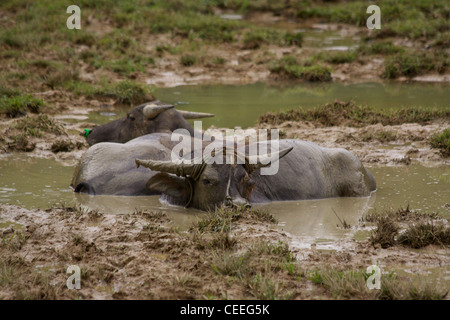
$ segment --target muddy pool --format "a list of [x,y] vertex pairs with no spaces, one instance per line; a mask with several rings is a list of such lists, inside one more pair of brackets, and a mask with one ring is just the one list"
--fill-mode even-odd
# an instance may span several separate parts
[[[380,108],[394,108],[404,106],[413,106],[450,108],[450,91],[447,84],[435,83],[401,83],[391,82],[375,83],[370,82],[354,84],[332,83],[322,83],[298,84],[286,83],[275,86],[263,83],[243,85],[202,85],[182,86],[170,88],[161,88],[156,91],[156,95],[159,100],[176,105],[177,109],[213,113],[216,117],[203,119],[203,130],[211,126],[232,128],[237,127],[245,128],[254,126],[259,116],[269,112],[289,110],[300,106],[304,108],[312,108],[322,104],[329,103],[336,99],[344,101],[352,100],[358,104],[362,104]],[[129,109],[106,107],[104,109],[89,113],[89,121],[97,123],[105,123],[124,116]]]
[[[417,164],[408,166],[396,167],[381,166],[369,168],[374,175],[377,182],[377,191],[369,197],[357,198],[338,198],[318,200],[280,202],[255,205],[257,207],[269,210],[278,220],[278,227],[291,234],[306,239],[305,243],[317,242],[323,244],[330,243],[338,239],[355,236],[355,227],[364,215],[374,210],[381,211],[391,208],[395,209],[409,205],[415,210],[426,212],[438,212],[444,217],[450,217],[449,201],[450,197],[450,168],[446,166],[427,167]],[[18,205],[30,209],[38,208],[45,209],[55,205],[78,205],[107,214],[124,214],[144,209],[166,212],[172,220],[171,225],[184,231],[203,214],[201,211],[168,205],[159,201],[159,197],[90,196],[74,194],[69,186],[74,168],[74,164],[61,162],[55,160],[29,157],[22,155],[11,155],[0,158],[0,203]],[[344,221],[352,227],[348,229],[341,227]]]
[[[200,85],[158,89],[156,95],[159,100],[174,104],[180,109],[214,113],[216,117],[204,119],[203,130],[212,125],[216,127],[247,127],[255,125],[258,116],[270,111],[286,110],[300,106],[307,108],[330,102],[336,99],[369,105],[379,108],[393,108],[401,106],[416,106],[449,108],[450,92],[446,84],[432,83],[403,83],[386,82],[350,84],[335,83],[323,84],[289,84],[273,86],[262,83],[246,85]],[[355,237],[355,228],[342,229],[342,221],[354,227],[365,213],[375,210],[380,211],[409,206],[415,210],[425,212],[438,212],[445,218],[450,217],[450,168],[444,165],[428,167],[418,164],[407,166],[369,166],[377,181],[377,192],[366,198],[348,198],[272,203],[257,206],[268,209],[279,221],[278,227],[291,234],[309,239],[314,242],[326,243],[344,237]],[[165,212],[171,217],[173,226],[185,229],[202,213],[196,210],[180,208],[161,203],[157,197],[123,197],[75,195],[69,187],[75,163],[32,157],[21,154],[0,157],[0,202],[31,208],[47,208],[53,205],[72,205],[77,204],[106,213],[123,214],[142,209],[160,210]],[[100,124],[116,119],[124,115],[127,109],[105,107],[102,111],[90,112],[89,121]],[[80,120],[75,117],[70,122]],[[70,121],[70,115],[64,120]]]

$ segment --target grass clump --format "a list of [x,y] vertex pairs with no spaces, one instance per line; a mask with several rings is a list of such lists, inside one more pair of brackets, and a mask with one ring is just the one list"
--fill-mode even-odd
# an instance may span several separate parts
[[252,252],[252,255],[262,256],[263,255],[277,256],[278,257],[285,262],[293,262],[295,259],[293,254],[290,250],[288,245],[284,242],[280,241],[276,244],[271,243],[262,241],[263,242],[257,243],[250,248],[250,252]]
[[252,296],[259,299],[287,299],[292,298],[293,293],[285,289],[283,281],[280,281],[280,273],[287,273],[292,276],[298,276],[296,261],[287,244],[280,242],[276,244],[264,241],[259,241],[254,243],[245,251],[241,253],[233,252],[227,250],[215,252],[212,257],[211,262],[211,268],[218,274],[224,277],[229,277],[237,279],[244,285]]
[[67,82],[64,86],[65,89],[77,95],[82,95],[99,99],[104,98],[111,98],[115,99],[117,103],[129,105],[134,105],[154,100],[154,88],[134,80],[125,80],[113,83],[109,83],[103,80],[96,85],[82,81],[73,81]]
[[247,285],[250,292],[256,299],[267,300],[287,300],[291,299],[294,293],[293,291],[289,292],[284,289],[282,283],[276,281],[269,276],[258,273],[248,281]]
[[406,123],[415,123],[424,124],[437,119],[446,119],[450,118],[450,109],[443,110],[437,108],[405,107],[389,110],[378,109],[367,106],[361,106],[351,102],[344,102],[336,100],[334,103],[330,103],[311,109],[306,110],[301,108],[275,113],[270,112],[260,116],[259,123],[278,125],[286,121],[308,121],[325,126],[335,126],[344,125],[360,127],[367,125],[380,123],[384,125],[396,125]]
[[30,152],[35,149],[36,145],[31,138],[36,137],[41,137],[47,134],[53,134],[58,136],[67,134],[63,126],[62,126],[56,121],[45,114],[38,114],[40,115],[26,116],[16,120],[12,123],[11,127],[6,130],[0,138],[0,146],[3,145],[3,149],[11,151],[19,151]]
[[318,58],[326,62],[334,64],[338,64],[349,63],[355,61],[357,57],[356,52],[352,50],[347,50],[349,51],[335,52],[331,52],[329,51],[323,52],[317,55],[317,59]]
[[377,228],[373,232],[370,238],[372,245],[378,244],[384,249],[396,245],[396,237],[399,231],[399,227],[391,217],[387,216],[383,216],[378,219],[377,224]]
[[429,142],[432,148],[434,148],[439,149],[442,155],[446,157],[450,157],[450,129],[445,129],[444,131],[439,133],[439,132],[432,135]]
[[63,86],[67,83],[73,81],[78,81],[79,79],[79,72],[72,69],[66,68],[59,68],[47,74],[42,77],[42,80],[44,84],[52,89],[54,89],[58,87]]
[[13,127],[23,132],[26,136],[41,137],[45,133],[51,133],[57,135],[61,135],[65,134],[64,128],[53,119],[45,114],[40,114],[36,116],[27,116],[20,119],[16,121]]
[[263,222],[275,223],[276,219],[272,215],[266,211],[259,209],[240,207],[227,208],[219,208],[213,211],[208,212],[203,218],[196,222],[190,230],[191,232],[195,231],[204,232],[230,232],[232,225],[232,223],[241,219],[248,219],[255,220]]
[[38,113],[43,105],[44,107],[44,101],[41,99],[35,98],[31,95],[19,94],[19,95],[8,97],[9,96],[4,96],[0,98],[0,113],[5,115],[10,118],[14,118],[26,115],[27,111],[34,113]]
[[405,208],[400,208],[395,211],[391,210],[387,211],[382,214],[373,213],[365,217],[365,221],[376,223],[376,228],[372,233],[370,240],[372,245],[378,244],[383,248],[387,248],[396,245],[401,245],[412,248],[421,248],[430,245],[437,245],[446,246],[450,244],[450,227],[443,222],[436,213],[418,213],[410,210],[409,205]]
[[186,67],[192,66],[196,64],[197,63],[197,59],[196,56],[188,54],[187,54],[180,56],[180,64]]
[[218,274],[225,276],[229,276],[236,277],[242,280],[250,271],[249,263],[250,261],[250,257],[248,254],[238,255],[231,253],[227,251],[224,251],[217,254],[213,255],[211,263],[211,268]]
[[433,224],[433,222],[419,222],[409,227],[404,233],[402,233],[398,238],[398,243],[405,246],[413,248],[421,248],[427,246],[431,244],[445,246],[450,244],[450,227],[440,224]]
[[109,86],[109,87],[106,91],[106,95],[115,98],[120,103],[129,105],[133,105],[142,103],[148,101],[154,100],[153,91],[150,87],[144,85],[138,82],[129,80],[125,80]]
[[450,46],[450,31],[446,31],[446,32],[439,33],[435,38],[431,44],[432,47],[439,47],[448,49]]
[[390,55],[405,51],[402,47],[397,46],[390,42],[385,42],[375,41],[375,42],[364,44],[358,47],[357,52],[362,54],[369,55],[374,55],[378,54],[383,55]]
[[314,82],[323,81],[331,81],[331,71],[329,68],[319,65],[310,65],[308,66],[299,64],[295,58],[291,56],[287,56],[274,62],[270,67],[270,72],[278,74],[284,76],[290,79],[302,79],[308,81]]
[[448,58],[448,54],[443,51],[431,54],[422,52],[420,53],[409,51],[405,52],[400,52],[393,56],[386,59],[385,64],[385,68],[382,76],[389,79],[394,79],[401,76],[412,77],[428,72],[435,71],[441,73],[443,73],[449,65]]
[[279,31],[279,30],[267,28],[252,28],[243,33],[242,38],[242,45],[243,49],[259,49],[262,45],[273,44],[283,46],[288,46],[292,45],[296,46],[301,47],[303,39],[303,35],[300,33],[293,33],[289,32],[285,33]]
[[391,300],[438,300],[445,299],[448,293],[447,289],[437,283],[428,282],[426,278],[417,276],[412,278],[402,277],[393,272],[388,274],[382,273],[380,279],[380,290],[369,290],[367,286],[367,281],[371,275],[364,270],[349,270],[325,269],[313,271],[308,278],[315,284],[321,286],[326,290],[336,299],[368,299]]

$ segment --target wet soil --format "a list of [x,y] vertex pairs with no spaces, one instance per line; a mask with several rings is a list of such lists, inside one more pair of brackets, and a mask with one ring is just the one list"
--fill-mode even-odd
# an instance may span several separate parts
[[[171,219],[163,213],[145,211],[126,215],[102,214],[70,208],[54,208],[46,210],[31,210],[9,205],[0,205],[0,230],[3,240],[0,250],[4,271],[2,279],[3,287],[0,293],[0,299],[30,298],[37,299],[202,299],[210,298],[249,299],[255,298],[251,285],[239,278],[219,275],[214,267],[218,255],[233,251],[205,245],[212,236],[182,232],[167,226]],[[288,234],[276,228],[270,223],[245,217],[233,226],[229,237],[235,242],[234,253],[242,252],[256,243],[263,241],[275,244],[282,242],[289,244],[295,263],[303,276],[293,276],[281,267],[270,271],[270,280],[289,292],[289,299],[327,299],[332,297],[321,286],[313,283],[308,277],[309,272],[326,268],[349,270],[364,269],[373,264],[379,265],[384,272],[399,270],[425,275],[434,270],[440,270],[445,283],[450,263],[449,250],[439,246],[431,246],[418,250],[411,250],[399,246],[383,249],[370,245],[367,240],[359,241],[352,239],[336,241],[333,250],[322,250],[314,244],[306,248],[302,244],[302,239]],[[81,290],[67,289],[66,282],[70,275],[66,271],[71,264],[81,267]],[[255,262],[253,273],[266,269],[272,257],[268,256],[265,261]]]

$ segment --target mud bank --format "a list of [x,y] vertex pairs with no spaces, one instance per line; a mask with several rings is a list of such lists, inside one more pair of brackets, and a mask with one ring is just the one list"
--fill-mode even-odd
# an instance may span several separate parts
[[[432,285],[440,286],[448,284],[448,267],[450,263],[447,247],[431,246],[418,250],[410,250],[397,246],[386,249],[370,245],[367,240],[359,241],[351,239],[336,242],[334,250],[322,250],[316,245],[305,247],[303,240],[275,228],[273,224],[251,215],[243,216],[238,223],[232,224],[229,234],[215,233],[182,232],[168,226],[170,219],[163,213],[142,211],[126,215],[111,215],[74,208],[54,208],[46,210],[29,210],[15,206],[0,205],[0,234],[3,240],[0,247],[2,268],[0,298],[7,299],[207,299],[269,299],[262,293],[272,285],[276,289],[272,298],[307,299],[327,299],[334,296],[321,285],[316,283],[311,275],[314,271],[335,268],[342,270],[366,269],[369,265],[378,264],[384,272],[413,273],[428,279]],[[71,264],[81,267],[81,290],[71,290],[66,287],[67,269]],[[249,265],[241,266],[238,263],[249,260]],[[444,281],[435,285],[436,279]],[[436,277],[424,276],[431,273]],[[403,281],[411,281],[407,276]]]

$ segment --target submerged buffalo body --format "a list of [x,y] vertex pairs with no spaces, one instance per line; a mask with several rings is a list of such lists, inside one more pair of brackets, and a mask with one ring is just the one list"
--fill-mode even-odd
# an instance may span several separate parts
[[124,195],[131,196],[159,194],[159,192],[150,190],[145,186],[147,182],[155,173],[143,168],[137,168],[135,161],[136,156],[161,160],[170,160],[170,152],[172,145],[169,134],[165,133],[155,133],[139,137],[125,143],[104,142],[93,145],[85,152],[77,166],[73,175],[71,186],[77,192],[87,193],[93,195]]
[[[170,153],[175,143],[170,141],[170,134],[150,134],[124,144],[102,143],[91,147],[83,157],[74,175],[72,184],[76,192],[88,192],[92,194],[137,195],[162,194],[170,204],[190,206],[207,211],[223,204],[240,205],[273,201],[313,199],[336,197],[346,197],[367,196],[377,188],[372,175],[351,152],[341,149],[323,148],[313,143],[299,140],[279,140],[279,151],[271,154],[271,162],[279,161],[279,171],[273,175],[262,175],[260,169],[267,164],[245,162],[244,164],[176,164],[170,160]],[[265,143],[270,147],[270,142],[260,142]]]
[[140,136],[152,133],[161,132],[171,132],[176,129],[183,128],[188,130],[191,135],[193,134],[193,128],[185,119],[196,119],[215,116],[213,114],[205,113],[176,110],[173,105],[165,104],[158,101],[154,101],[136,107],[130,110],[125,117],[116,120],[104,125],[98,126],[84,132],[83,134],[86,138],[90,146],[100,142],[111,142],[124,143]]

